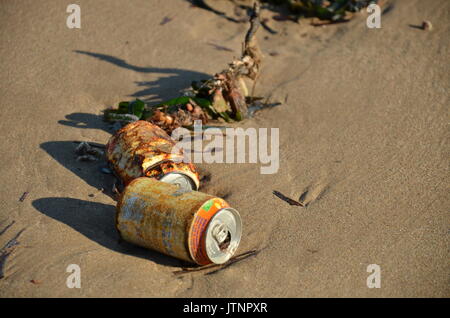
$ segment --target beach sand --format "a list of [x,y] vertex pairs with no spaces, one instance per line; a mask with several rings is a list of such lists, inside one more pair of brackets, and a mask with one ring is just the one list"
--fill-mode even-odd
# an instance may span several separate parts
[[[449,276],[449,132],[448,128],[450,3],[446,0],[395,0],[393,8],[381,16],[382,29],[367,29],[365,13],[358,14],[352,22],[315,28],[308,21],[269,21],[276,35],[260,30],[257,35],[265,59],[255,93],[283,105],[257,113],[254,117],[232,127],[280,128],[280,168],[276,174],[261,175],[260,164],[199,164],[199,169],[210,177],[201,190],[224,198],[240,212],[245,227],[238,254],[257,248],[259,254],[209,275],[202,272],[178,276],[172,274],[182,266],[178,260],[119,241],[114,225],[115,201],[100,189],[110,190],[113,178],[100,172],[101,163],[76,162],[73,151],[78,140],[106,144],[112,128],[99,117],[103,109],[137,97],[152,103],[179,95],[179,90],[224,69],[234,56],[239,56],[247,25],[234,23],[182,0],[76,1],[81,8],[81,29],[68,29],[66,7],[74,1],[3,0],[0,4],[0,70],[3,80],[0,89],[2,151],[0,172],[3,177],[0,216],[0,248],[11,242],[8,256],[1,256],[4,277],[0,281],[0,297],[449,297]],[[81,269],[81,289],[66,287],[67,265],[78,264]],[[381,267],[381,288],[368,289],[366,282],[370,263]],[[307,207],[291,206],[272,194],[274,190],[308,203]],[[431,33],[415,28],[427,19],[433,23]],[[218,9],[233,13],[230,3],[218,0]],[[263,17],[271,18],[275,13],[266,10]]]

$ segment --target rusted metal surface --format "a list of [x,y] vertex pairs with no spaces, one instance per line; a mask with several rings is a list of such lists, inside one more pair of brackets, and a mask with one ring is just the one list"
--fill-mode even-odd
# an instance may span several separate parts
[[199,177],[193,164],[182,162],[183,156],[182,150],[172,153],[175,146],[175,141],[163,130],[157,126],[145,121],[136,121],[125,126],[110,138],[106,147],[106,156],[112,168],[125,184],[127,184],[136,178],[144,176],[159,179],[170,173],[177,173],[185,175],[191,179],[195,191],[199,186]]
[[239,244],[242,231],[241,221],[238,212],[230,207],[223,199],[196,191],[182,192],[177,186],[155,180],[155,179],[143,177],[135,179],[128,184],[121,196],[117,205],[116,226],[122,238],[127,241],[186,261],[204,265],[214,263],[224,263],[229,260],[236,250]]

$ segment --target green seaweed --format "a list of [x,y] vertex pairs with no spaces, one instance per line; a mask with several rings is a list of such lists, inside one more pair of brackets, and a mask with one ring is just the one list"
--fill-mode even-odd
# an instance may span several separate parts
[[108,109],[104,111],[104,119],[107,121],[124,121],[126,122],[131,121],[138,120],[142,118],[145,112],[145,103],[141,100],[137,99],[133,101],[123,101],[119,103],[117,109]]

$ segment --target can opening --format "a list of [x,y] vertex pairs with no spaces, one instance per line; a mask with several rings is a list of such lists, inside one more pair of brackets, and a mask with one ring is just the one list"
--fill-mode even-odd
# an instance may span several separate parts
[[207,226],[205,243],[207,255],[211,262],[218,264],[222,264],[229,260],[236,251],[240,241],[242,232],[242,226],[240,217],[238,211],[228,207],[220,210],[214,215]]
[[231,233],[228,231],[227,230],[227,235],[224,241],[221,243],[219,245],[220,250],[222,251],[226,250],[229,246],[231,242]]

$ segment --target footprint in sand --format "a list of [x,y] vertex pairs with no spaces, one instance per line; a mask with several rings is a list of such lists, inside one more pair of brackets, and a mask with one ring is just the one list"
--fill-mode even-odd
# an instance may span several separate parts
[[308,206],[309,205],[313,202],[322,198],[324,194],[328,191],[329,187],[329,185],[325,183],[317,183],[307,187],[301,195],[300,194],[299,200],[304,206]]

